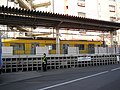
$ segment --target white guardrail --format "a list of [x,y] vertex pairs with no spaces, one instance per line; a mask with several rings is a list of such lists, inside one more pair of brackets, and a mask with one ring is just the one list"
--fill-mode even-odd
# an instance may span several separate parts
[[[48,62],[47,68],[50,69],[59,69],[63,68],[80,67],[93,66],[106,65],[119,63],[120,57],[120,55],[118,54],[87,54],[83,55],[79,54],[80,55],[47,55],[47,64]],[[13,55],[15,56],[3,57],[2,56],[3,64],[3,71],[4,73],[9,72],[26,71],[42,70],[42,54],[41,56],[33,55]]]

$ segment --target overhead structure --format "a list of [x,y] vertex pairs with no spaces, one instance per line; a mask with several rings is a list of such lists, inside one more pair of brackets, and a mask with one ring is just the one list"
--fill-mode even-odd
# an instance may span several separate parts
[[17,0],[21,8],[28,9],[35,9],[41,7],[47,7],[51,5],[51,2],[49,1],[36,4],[34,4],[33,5],[32,0],[27,0],[29,1],[23,0]]
[[[80,29],[90,30],[103,31],[110,31],[113,35],[113,32],[119,29],[120,29],[120,23],[106,21],[91,19],[79,17],[73,16],[68,16],[60,14],[56,14],[47,12],[45,14],[45,12],[29,10],[20,9],[14,8],[10,8],[2,6],[1,8],[0,6],[0,24],[5,25],[14,26],[18,27],[16,26],[28,26],[33,27],[37,26],[44,27],[52,27],[56,29],[56,46],[57,52],[55,53],[59,54],[61,52],[59,52],[60,47],[59,38],[59,30],[60,28],[75,29],[75,30]],[[112,35],[111,36],[112,39]],[[114,40],[110,40],[112,41]]]
[[59,26],[59,28],[76,29],[74,30],[81,29],[91,30],[104,31],[114,31],[119,29],[120,27],[120,23],[106,21],[91,19],[85,18],[74,16],[68,16],[60,14],[56,14],[47,12],[35,11],[31,10],[27,10],[15,8],[7,7],[2,6],[1,8],[0,6],[0,24],[15,26],[31,26],[36,27],[34,26],[48,27],[52,27],[57,28],[55,27]]
[[[51,2],[49,1],[36,4],[34,4],[33,5],[32,0],[26,0],[28,1],[24,0],[17,0],[18,4],[19,2],[20,7],[26,9],[31,9],[29,10],[34,9],[41,7],[47,7],[51,5]],[[26,29],[21,27],[17,27],[16,26],[17,30],[22,31],[27,31],[29,30],[24,30]],[[37,36],[39,34],[35,35],[35,34],[31,36]],[[42,35],[46,35],[48,34],[44,34]]]
[[33,37],[38,36],[50,35],[53,33],[45,32],[45,33],[33,34],[32,35]]
[[41,7],[47,7],[51,5],[51,2],[49,1],[47,2],[45,2],[37,4],[32,4],[32,8],[35,9]]
[[[119,23],[112,22],[106,21],[97,20],[93,19],[84,18],[72,16],[68,16],[59,14],[47,13],[36,11],[31,10],[31,11],[29,10],[19,9],[4,7],[0,7],[0,12],[3,13],[2,15],[1,13],[1,18],[3,15],[7,17],[3,18],[4,20],[8,18],[9,18],[9,19],[5,21],[4,22],[0,21],[3,23],[11,23],[13,25],[17,24],[25,26],[39,26],[52,27],[56,27],[60,22],[59,28],[67,28],[82,29],[95,30],[93,29],[97,30],[101,30],[105,31],[116,30],[120,28]],[[10,22],[14,20],[10,20],[12,17],[12,19],[16,18],[17,22]],[[4,13],[8,13],[8,15],[7,15]],[[13,14],[14,15],[9,15],[9,14]],[[43,22],[38,22],[38,21],[42,21]],[[29,19],[31,20],[28,20]],[[25,23],[22,23],[23,22]]]
[[[17,0],[21,8],[27,9],[31,9],[31,4],[29,3],[25,0]],[[31,2],[31,1],[32,0],[28,1]]]

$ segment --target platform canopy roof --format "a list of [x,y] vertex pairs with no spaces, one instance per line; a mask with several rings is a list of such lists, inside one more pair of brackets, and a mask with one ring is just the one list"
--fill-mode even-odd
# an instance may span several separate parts
[[91,30],[108,31],[112,31],[120,29],[120,23],[113,22],[107,21],[98,20],[86,18],[79,17],[75,16],[71,16],[62,14],[54,13],[45,12],[32,10],[29,10],[14,8],[1,6],[0,9],[0,24],[4,25],[15,26],[26,26],[37,27],[35,26],[46,27],[60,28],[75,29],[82,29]]

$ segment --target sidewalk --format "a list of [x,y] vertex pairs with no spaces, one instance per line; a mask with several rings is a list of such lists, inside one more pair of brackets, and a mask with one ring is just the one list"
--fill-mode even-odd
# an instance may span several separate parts
[[57,74],[67,72],[65,71],[69,71],[73,68],[69,69],[58,69],[54,70],[53,68],[53,70],[49,70],[46,72],[40,71],[42,70],[38,71],[34,71],[22,72],[18,72],[6,73],[2,73],[0,76],[0,85],[9,84],[7,83],[15,82],[28,79],[39,77],[47,75]]
[[6,84],[12,82],[14,82],[27,79],[33,78],[41,76],[41,73],[36,71],[31,71],[27,72],[20,72],[6,73],[2,73],[0,76],[0,85]]

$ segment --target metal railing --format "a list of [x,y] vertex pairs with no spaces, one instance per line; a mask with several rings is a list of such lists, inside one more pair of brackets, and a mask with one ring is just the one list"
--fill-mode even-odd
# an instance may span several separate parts
[[[47,58],[47,65],[48,63],[47,68],[50,69],[60,69],[65,68],[78,67],[95,66],[105,65],[114,64],[118,64],[119,62],[119,57],[120,55],[112,54],[97,55],[93,54],[92,55],[86,54],[88,55],[73,55],[75,56],[69,55],[48,55]],[[3,71],[4,73],[11,72],[25,71],[29,71],[42,70],[42,56],[24,56],[20,55],[22,56],[4,57],[2,58],[3,62]]]

